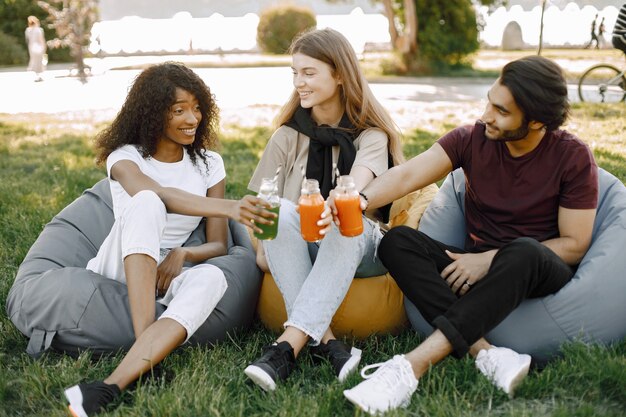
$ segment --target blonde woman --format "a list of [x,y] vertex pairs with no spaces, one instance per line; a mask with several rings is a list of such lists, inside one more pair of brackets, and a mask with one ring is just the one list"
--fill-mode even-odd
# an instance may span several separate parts
[[[322,214],[317,225],[323,226],[324,239],[316,243],[308,243],[301,237],[299,216],[296,205],[301,189],[303,168],[307,178],[318,180],[323,198],[328,198],[336,183],[334,163],[342,175],[352,175],[359,191],[372,180],[403,160],[400,135],[390,116],[373,95],[361,70],[355,53],[347,39],[334,29],[308,31],[293,41],[291,48],[294,92],[277,117],[277,128],[268,143],[249,185],[250,190],[258,191],[263,177],[272,177],[279,166],[278,187],[282,197],[279,220],[279,231],[275,240],[261,241],[256,261],[262,269],[271,271],[284,299],[288,315],[284,331],[273,344],[265,348],[264,354],[245,369],[245,374],[265,390],[274,390],[278,381],[286,378],[294,368],[296,358],[307,343],[313,345],[314,360],[324,358],[330,361],[339,379],[343,381],[358,366],[361,352],[337,340],[329,327],[332,317],[344,298],[354,277],[377,276],[387,271],[376,256],[376,248],[382,236],[376,222],[364,216],[364,232],[356,237],[343,237],[332,220],[335,213],[331,203]],[[384,218],[388,216],[387,207],[367,214]]]
[[44,64],[43,60],[47,50],[45,38],[43,29],[41,28],[39,19],[35,16],[30,16],[27,18],[28,26],[25,31],[26,42],[28,46],[29,58],[28,71],[34,71],[36,76],[35,82],[43,81],[41,75],[44,71]]

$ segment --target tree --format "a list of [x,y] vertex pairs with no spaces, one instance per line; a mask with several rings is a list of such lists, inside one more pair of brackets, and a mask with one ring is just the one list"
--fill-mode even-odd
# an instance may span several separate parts
[[[384,13],[388,21],[388,28],[393,50],[399,55],[401,66],[398,71],[405,72],[428,69],[432,65],[436,65],[440,63],[455,64],[459,63],[462,57],[478,49],[478,28],[474,6],[483,5],[494,7],[504,4],[507,0],[449,0],[443,1],[421,0],[372,0],[383,5]],[[339,2],[348,0],[326,0],[330,2]]]
[[77,67],[77,74],[82,82],[86,82],[86,77],[84,59],[84,49],[89,45],[91,34],[91,28],[98,18],[98,5],[97,0],[50,0],[48,1],[37,1],[38,5],[48,13],[48,19],[51,23],[51,25],[56,31],[58,37],[48,42],[50,48],[57,48],[65,46],[69,46],[71,55],[74,59]]
[[425,0],[376,0],[383,4],[385,15],[389,23],[389,33],[393,49],[399,55],[401,62],[400,71],[408,71],[423,70],[440,64],[455,65],[460,63],[464,57],[478,49],[478,25],[476,19],[475,6],[486,5],[493,8],[503,4],[507,0],[448,0],[444,2]]

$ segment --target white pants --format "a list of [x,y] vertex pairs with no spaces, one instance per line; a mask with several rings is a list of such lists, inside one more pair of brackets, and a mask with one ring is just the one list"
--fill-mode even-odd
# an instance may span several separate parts
[[[144,190],[136,194],[122,214],[114,223],[112,229],[100,248],[96,257],[89,261],[86,268],[109,278],[126,283],[124,268],[124,257],[133,254],[144,254],[153,258],[158,264],[163,260],[160,255],[160,241],[166,222],[166,209],[160,198],[152,191]],[[173,319],[186,329],[188,340],[205,321],[223,296],[227,288],[227,283],[223,273],[217,266],[202,264],[189,268],[184,268],[180,275],[173,279],[165,295],[156,301],[168,307],[158,319],[167,318]]]

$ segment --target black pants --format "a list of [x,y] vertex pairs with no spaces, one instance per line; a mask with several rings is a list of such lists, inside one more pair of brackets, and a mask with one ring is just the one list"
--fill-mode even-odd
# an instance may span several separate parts
[[470,346],[495,327],[526,298],[542,297],[557,292],[571,279],[575,271],[544,245],[531,238],[519,238],[503,246],[495,256],[486,275],[462,296],[455,294],[439,273],[452,261],[443,250],[459,253],[466,253],[466,251],[435,241],[425,234],[409,227],[401,226],[392,229],[383,237],[378,250],[378,255],[408,299],[415,305],[426,320],[441,331],[451,343],[456,357],[461,357],[467,353]]

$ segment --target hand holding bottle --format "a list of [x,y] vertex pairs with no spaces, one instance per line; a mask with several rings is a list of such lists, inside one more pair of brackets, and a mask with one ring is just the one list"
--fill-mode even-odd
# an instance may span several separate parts
[[302,236],[306,241],[313,242],[321,240],[324,236],[324,234],[330,224],[329,210],[326,205],[324,200],[320,193],[318,181],[313,179],[306,179],[303,183],[301,194],[298,204],[301,226],[301,232]]
[[257,228],[254,234],[258,239],[267,240],[271,240],[275,238],[278,232],[278,219],[280,207],[280,199],[278,193],[278,191],[276,176],[273,178],[263,178],[259,191],[258,198],[269,205],[268,210],[269,211],[275,214],[275,216],[272,223],[268,223],[260,222],[256,224]]
[[270,210],[271,206],[268,202],[258,197],[250,195],[247,195],[239,200],[226,200],[231,202],[231,207],[229,211],[228,217],[251,228],[255,233],[261,233],[262,231],[258,226],[272,224],[276,221],[277,215]]
[[361,199],[355,185],[354,179],[351,176],[345,175],[338,178],[337,186],[333,191],[333,197],[336,215],[336,221],[343,236],[351,237],[360,235],[363,231],[363,225],[361,207]]

